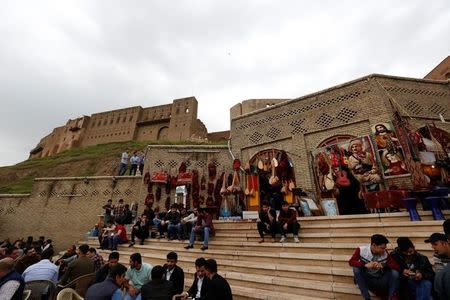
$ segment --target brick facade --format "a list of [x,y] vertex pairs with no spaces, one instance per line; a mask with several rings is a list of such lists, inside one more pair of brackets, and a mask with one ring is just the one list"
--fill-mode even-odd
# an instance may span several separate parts
[[[248,161],[258,152],[269,149],[286,150],[294,165],[297,185],[303,189],[315,191],[315,186],[312,174],[311,151],[315,149],[325,140],[337,135],[348,135],[359,136],[371,134],[371,126],[379,123],[392,121],[394,111],[390,102],[399,110],[402,116],[409,119],[417,128],[433,121],[441,128],[450,131],[449,123],[441,123],[439,113],[448,120],[450,116],[449,102],[450,98],[450,87],[448,82],[414,79],[380,75],[371,75],[353,81],[293,100],[288,101],[237,117],[231,120],[231,136],[233,153],[243,161]],[[409,177],[399,181],[404,184],[410,183]]]

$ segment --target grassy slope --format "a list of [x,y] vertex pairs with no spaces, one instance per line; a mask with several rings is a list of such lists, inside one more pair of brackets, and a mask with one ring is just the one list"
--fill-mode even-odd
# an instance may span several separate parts
[[192,142],[162,142],[156,143],[154,142],[130,141],[128,142],[104,144],[69,150],[60,153],[50,157],[30,159],[14,165],[0,168],[0,193],[27,193],[31,191],[34,178],[39,177],[56,177],[113,175],[117,172],[120,156],[124,149],[140,150],[144,149],[149,143],[154,144],[203,144]]

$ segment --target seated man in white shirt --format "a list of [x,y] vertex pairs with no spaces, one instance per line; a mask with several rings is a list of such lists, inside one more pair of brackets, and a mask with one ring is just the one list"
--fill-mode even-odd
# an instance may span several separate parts
[[49,250],[42,253],[41,261],[28,267],[22,274],[25,282],[37,280],[47,280],[52,281],[56,283],[58,282],[58,274],[59,268],[54,264],[50,261],[54,253],[53,249]]

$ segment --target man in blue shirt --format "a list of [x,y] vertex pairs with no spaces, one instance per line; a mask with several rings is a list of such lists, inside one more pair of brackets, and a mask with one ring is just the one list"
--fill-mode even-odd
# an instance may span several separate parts
[[28,267],[22,274],[25,282],[37,280],[48,280],[52,281],[56,283],[58,282],[58,275],[59,271],[57,266],[50,261],[54,253],[53,249],[42,253],[41,261]]
[[97,283],[91,286],[87,291],[85,297],[86,300],[110,300],[117,291],[126,281],[125,276],[127,268],[121,264],[117,264],[111,268],[109,275],[103,282]]

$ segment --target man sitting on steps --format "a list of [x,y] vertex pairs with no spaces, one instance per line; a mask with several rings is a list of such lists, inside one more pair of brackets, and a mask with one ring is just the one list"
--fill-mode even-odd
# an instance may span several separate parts
[[272,241],[275,242],[275,237],[277,230],[276,211],[272,208],[270,206],[268,202],[269,201],[263,201],[262,205],[262,209],[259,213],[259,220],[257,223],[257,227],[261,240],[260,239],[259,243],[263,243],[264,241],[264,234],[266,233],[270,233],[272,237]]
[[361,246],[356,249],[349,261],[349,265],[353,267],[354,279],[360,290],[362,295],[365,300],[370,299],[369,289],[377,293],[387,293],[388,299],[397,299],[396,296],[399,280],[399,274],[397,270],[399,267],[386,250],[387,245],[389,242],[385,236],[378,234],[374,234],[371,238],[371,244],[369,245]]
[[209,213],[205,212],[203,208],[198,208],[197,213],[197,220],[195,225],[192,229],[190,235],[189,244],[184,248],[187,249],[193,248],[193,246],[195,241],[196,233],[202,233],[204,239],[203,246],[200,248],[202,251],[208,249],[209,236],[214,232],[214,228],[212,220],[212,216]]
[[295,209],[290,209],[289,204],[285,201],[282,202],[282,208],[278,217],[278,221],[280,229],[282,236],[280,243],[284,243],[287,241],[286,234],[292,232],[294,236],[294,240],[297,244],[299,241],[298,234],[300,227],[300,225],[297,220],[297,213]]

